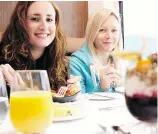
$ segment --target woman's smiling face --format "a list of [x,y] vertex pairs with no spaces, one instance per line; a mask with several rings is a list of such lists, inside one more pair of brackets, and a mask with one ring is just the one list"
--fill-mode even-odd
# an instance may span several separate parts
[[29,37],[29,41],[33,48],[45,48],[47,46],[54,40],[56,31],[55,16],[56,14],[54,8],[50,2],[33,2],[29,8],[28,8],[26,24],[27,29]]

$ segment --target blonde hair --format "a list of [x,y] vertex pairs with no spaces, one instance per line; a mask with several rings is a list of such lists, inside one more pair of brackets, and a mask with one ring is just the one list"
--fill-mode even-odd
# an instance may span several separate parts
[[[97,58],[96,51],[94,43],[94,41],[99,31],[101,26],[104,22],[104,21],[108,19],[108,17],[112,15],[118,20],[119,24],[121,24],[120,22],[120,19],[116,12],[111,9],[104,9],[106,8],[102,9],[98,11],[94,14],[92,16],[89,20],[87,24],[86,31],[86,42],[91,53],[94,61],[96,65],[96,69],[98,70],[99,69],[98,62],[99,64],[99,59]],[[116,58],[113,53],[116,51],[119,51],[122,41],[121,38],[121,25],[120,26],[120,31],[119,29],[120,33],[120,38],[117,45],[115,47],[112,51],[112,52],[108,53],[111,55],[110,58],[112,57],[115,65],[115,69],[116,67],[116,61],[115,63]]]
[[[92,16],[89,20],[87,24],[86,31],[86,42],[91,53],[94,58],[96,56],[96,52],[94,44],[94,41],[99,31],[101,26],[104,22],[104,21],[108,19],[108,17],[112,15],[115,16],[115,17],[118,21],[120,24],[120,19],[118,15],[117,16],[116,12],[111,9],[105,9],[106,8],[99,10],[99,11],[92,15]],[[120,47],[121,41],[121,25],[120,28],[120,39],[118,43],[114,49],[113,51],[117,51]],[[112,52],[111,53],[112,55]]]

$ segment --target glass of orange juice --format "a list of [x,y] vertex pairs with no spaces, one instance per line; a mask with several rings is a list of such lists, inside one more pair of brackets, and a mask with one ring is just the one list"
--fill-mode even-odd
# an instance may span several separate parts
[[52,102],[52,98],[51,94],[49,81],[47,73],[45,70],[16,70],[15,73],[14,77],[13,82],[11,85],[10,104],[10,119],[13,126],[17,132],[21,132],[21,134],[32,134],[34,133],[43,134],[52,122],[53,113]]

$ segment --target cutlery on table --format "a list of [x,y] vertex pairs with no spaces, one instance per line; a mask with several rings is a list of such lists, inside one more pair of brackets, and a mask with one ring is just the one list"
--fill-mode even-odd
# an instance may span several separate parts
[[110,99],[106,99],[102,98],[104,99],[93,98],[88,99],[91,101],[103,101],[112,100]]
[[104,134],[114,134],[115,131],[110,127],[106,127],[100,124],[98,124],[101,129],[106,133]]
[[110,99],[115,99],[112,97],[106,96],[101,94],[93,93],[89,93],[89,94],[100,97],[104,97]]
[[[118,126],[113,126],[110,128],[113,128],[111,129],[115,131],[113,132],[119,132],[121,134],[132,134],[130,132],[126,132]],[[98,124],[100,128],[106,132],[107,132],[107,127],[104,126],[100,124]]]
[[130,134],[130,132],[126,132],[123,130],[118,126],[112,126],[113,130],[114,130],[123,134]]
[[114,110],[118,108],[125,108],[127,106],[116,106],[114,107],[103,107],[99,108],[100,111],[105,110]]
[[117,86],[117,84],[113,81],[110,86],[111,86],[112,91],[115,92],[117,90],[115,90]]
[[100,124],[98,124],[101,129],[105,131],[107,131],[107,127],[104,126]]

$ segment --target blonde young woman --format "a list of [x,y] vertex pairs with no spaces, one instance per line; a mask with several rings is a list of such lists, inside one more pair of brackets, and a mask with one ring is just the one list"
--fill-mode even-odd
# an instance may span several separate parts
[[118,62],[116,58],[113,54],[113,53],[119,49],[121,40],[121,35],[120,22],[119,18],[116,14],[116,13],[109,9],[101,9],[101,10],[97,12],[92,16],[88,22],[86,30],[86,41],[81,49],[71,55],[70,64],[70,74],[73,75],[77,76],[81,76],[81,81],[80,81],[83,92],[92,92],[109,91],[113,91],[112,88],[112,83],[115,83],[115,85],[119,85],[121,80],[121,76],[118,70],[119,70],[118,66]]

